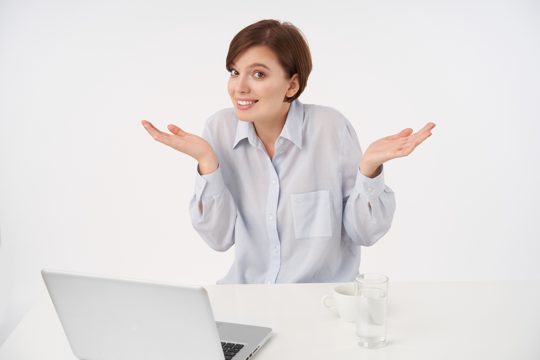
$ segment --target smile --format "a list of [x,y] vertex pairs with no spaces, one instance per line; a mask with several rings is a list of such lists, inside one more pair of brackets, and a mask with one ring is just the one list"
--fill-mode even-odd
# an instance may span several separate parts
[[259,100],[239,100],[236,102],[240,105],[247,105],[252,104],[257,102]]
[[258,101],[259,100],[237,100],[237,104],[239,109],[241,110],[245,110],[249,109],[255,105]]

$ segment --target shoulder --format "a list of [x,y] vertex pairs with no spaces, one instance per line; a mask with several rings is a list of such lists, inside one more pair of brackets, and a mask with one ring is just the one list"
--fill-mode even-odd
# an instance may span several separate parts
[[224,108],[217,111],[212,114],[208,117],[206,121],[205,126],[210,129],[215,129],[236,126],[236,117],[234,109],[231,107],[227,108]]
[[354,127],[347,117],[340,111],[333,107],[321,105],[309,104],[304,104],[305,122],[304,120],[306,136],[312,136],[316,138],[318,142],[322,142],[326,141],[339,147],[346,152],[351,151],[359,147],[359,141],[357,133]]
[[322,130],[326,132],[330,131],[331,132],[343,133],[345,131],[349,132],[352,128],[352,124],[345,115],[334,107],[315,104],[304,104],[304,118],[307,126],[314,127]]

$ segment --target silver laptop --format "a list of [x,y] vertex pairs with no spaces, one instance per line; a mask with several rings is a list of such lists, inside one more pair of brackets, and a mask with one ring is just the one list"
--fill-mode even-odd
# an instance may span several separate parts
[[195,359],[210,360],[221,359],[246,360],[253,356],[270,337],[272,333],[270,328],[221,322],[215,322],[207,293],[203,287],[184,286],[135,280],[121,279],[62,271],[43,269],[41,273],[72,350],[76,357],[82,360],[133,360],[152,359],[169,360]]

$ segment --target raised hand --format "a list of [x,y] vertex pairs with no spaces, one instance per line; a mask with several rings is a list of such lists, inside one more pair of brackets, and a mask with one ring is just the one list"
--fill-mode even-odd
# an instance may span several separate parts
[[175,125],[170,124],[167,127],[171,134],[159,130],[146,120],[142,120],[141,122],[143,126],[147,131],[155,140],[175,149],[192,157],[199,162],[199,170],[201,174],[206,174],[215,170],[218,166],[217,158],[210,144],[203,138],[185,131]]
[[396,134],[382,138],[370,144],[364,153],[360,165],[361,172],[368,177],[373,177],[378,174],[378,170],[382,164],[389,160],[409,155],[415,148],[431,135],[431,130],[435,127],[435,123],[429,122],[422,129],[413,134],[413,129],[409,128],[403,130]]

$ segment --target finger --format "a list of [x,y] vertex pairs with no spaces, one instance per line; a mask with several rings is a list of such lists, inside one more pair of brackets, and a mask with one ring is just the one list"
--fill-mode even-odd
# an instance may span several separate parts
[[414,140],[415,144],[418,145],[430,136],[431,136],[431,130],[435,127],[435,123],[429,122],[421,129],[410,136],[408,137],[413,140]]
[[417,132],[418,133],[431,132],[431,131],[436,125],[436,124],[432,122],[428,122],[424,127]]
[[430,132],[436,125],[436,124],[432,122],[428,122],[425,126],[425,127],[429,128]]
[[141,122],[146,131],[148,132],[153,136],[160,132],[157,128],[156,128],[149,122],[145,120],[142,120]]
[[158,131],[153,125],[153,124],[146,120],[141,120],[141,123],[146,130],[149,131],[149,130]]
[[425,140],[432,135],[431,131],[435,125],[436,124],[430,123],[429,122],[426,126],[416,133],[411,136],[414,140],[416,144],[417,145],[421,143]]
[[157,130],[149,121],[145,120],[141,120],[141,123],[146,130],[148,131],[154,129],[152,130]]
[[173,124],[169,124],[167,127],[170,132],[174,134],[179,136],[183,136],[188,135],[188,133],[184,131],[180,128],[177,126]]
[[417,132],[408,137],[406,142],[408,143],[411,142],[417,144],[421,143],[423,141],[432,134],[430,133],[432,132]]
[[397,139],[401,137],[406,137],[412,134],[413,130],[412,128],[407,128],[405,129],[404,129],[398,133],[387,137],[387,139],[391,139],[392,140]]
[[400,144],[398,149],[396,152],[396,157],[402,157],[407,156],[414,151],[416,147],[432,135],[431,131],[435,126],[435,124],[430,122],[425,125],[422,129],[415,133],[407,137],[406,141]]
[[164,142],[162,143],[169,144],[170,140],[169,142],[170,135],[161,131],[156,128],[149,122],[143,119],[142,123],[144,127],[151,136],[157,141]]

